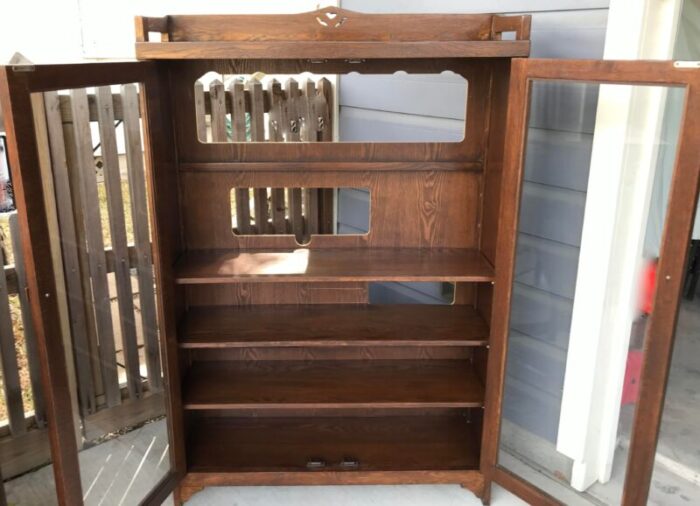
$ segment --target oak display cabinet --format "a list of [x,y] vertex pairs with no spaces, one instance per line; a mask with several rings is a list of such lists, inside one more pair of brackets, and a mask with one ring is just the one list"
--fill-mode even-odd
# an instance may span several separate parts
[[[158,502],[174,489],[179,502],[206,486],[244,485],[458,483],[488,502],[493,479],[524,497],[551,500],[497,465],[498,442],[529,83],[532,79],[699,83],[692,71],[657,77],[662,64],[528,60],[530,16],[409,14],[369,15],[328,8],[310,13],[290,15],[167,16],[162,18],[136,18],[138,62],[34,66],[29,69],[4,68],[2,83],[3,107],[15,141],[9,143],[19,208],[26,210],[23,238],[34,250],[30,292],[47,294],[33,310],[43,354],[60,365],[61,345],[43,333],[58,317],[50,294],[56,291],[51,263],[40,252],[47,244],[40,175],[33,169],[37,154],[29,99],[33,91],[140,82],[152,220],[153,249],[168,407],[171,474],[157,486],[148,501]],[[458,142],[281,142],[279,138],[252,137],[253,142],[203,142],[194,82],[209,71],[221,74],[346,74],[438,73],[448,70],[464,78],[468,84],[464,139]],[[369,232],[362,235],[321,235],[311,231],[302,243],[294,233],[236,234],[232,231],[231,190],[332,188],[363,187],[371,194]],[[369,305],[367,285],[372,282],[445,282],[454,284],[453,305]],[[53,424],[58,498],[67,505],[81,502],[70,428]],[[48,413],[55,421],[70,415],[63,407],[67,388],[64,365],[46,371]],[[269,117],[287,128],[292,116]],[[250,92],[240,100],[256,100]]]

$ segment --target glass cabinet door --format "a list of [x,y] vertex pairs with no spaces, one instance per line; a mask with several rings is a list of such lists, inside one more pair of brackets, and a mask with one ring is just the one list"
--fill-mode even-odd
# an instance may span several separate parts
[[[8,132],[8,149],[13,178],[24,263],[21,268],[18,305],[25,327],[14,329],[28,341],[26,359],[33,376],[36,371],[44,381],[32,382],[29,401],[40,407],[22,428],[25,444],[23,456],[6,469],[14,471],[25,465],[24,475],[13,479],[5,473],[7,501],[11,504],[138,504],[145,500],[161,502],[174,486],[178,445],[174,444],[169,392],[168,361],[167,328],[158,328],[157,305],[168,301],[159,281],[166,273],[154,271],[154,255],[167,254],[155,229],[161,224],[149,208],[149,201],[155,198],[169,158],[167,120],[163,115],[166,92],[154,63],[109,63],[99,64],[4,67],[0,84]],[[7,283],[0,284],[0,306]]]
[[495,308],[492,325],[494,359],[490,365],[490,379],[503,381],[487,401],[487,419],[497,418],[497,444],[486,445],[484,459],[493,459],[495,481],[536,499],[565,504],[645,504],[665,383],[683,272],[697,196],[698,168],[698,95],[691,83],[700,83],[700,70],[668,62],[647,62],[515,60],[512,68],[499,250],[496,267]]

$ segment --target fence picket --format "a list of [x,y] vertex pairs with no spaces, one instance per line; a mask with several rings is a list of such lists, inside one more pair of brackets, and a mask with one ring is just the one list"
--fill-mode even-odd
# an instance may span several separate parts
[[208,140],[207,136],[206,115],[205,96],[203,84],[199,81],[196,80],[194,90],[194,99],[196,120],[198,139],[202,142],[207,142]]
[[226,99],[224,91],[224,85],[220,80],[215,80],[210,83],[211,128],[213,142],[228,142],[226,126]]
[[111,244],[115,259],[114,273],[117,291],[117,299],[122,346],[126,372],[128,390],[130,398],[141,396],[142,388],[140,376],[138,346],[135,322],[133,296],[131,285],[127,240],[116,134],[111,87],[106,86],[96,88],[96,98],[101,151],[103,164],[103,176],[109,217]]
[[[275,142],[279,142],[284,140],[282,132],[282,108],[283,94],[281,84],[277,80],[273,79],[268,83],[267,92],[269,96],[270,107],[268,127],[270,141]],[[283,234],[287,233],[287,224],[285,214],[285,193],[283,188],[271,188],[272,234]]]
[[41,384],[41,375],[37,341],[26,288],[27,280],[24,265],[24,253],[20,241],[17,213],[13,212],[9,218],[10,233],[14,258],[14,262],[17,279],[17,292],[20,303],[27,358],[35,417],[36,427],[43,428],[46,423],[45,406],[43,392]]
[[[250,110],[251,126],[251,142],[265,142],[265,128],[263,88],[261,83],[254,79],[248,80],[248,88],[251,100]],[[253,191],[255,215],[255,221],[258,234],[264,234],[268,233],[268,221],[269,217],[267,195],[267,188],[257,188]]]
[[163,385],[162,381],[154,289],[154,279],[145,178],[143,151],[141,140],[141,127],[138,90],[133,83],[121,86],[121,93],[124,106],[124,128],[128,178],[130,191],[134,238],[137,262],[137,271],[142,325],[143,329],[147,374],[151,391],[160,391]]
[[74,140],[77,154],[75,170],[77,170],[82,183],[80,184],[81,198],[84,208],[84,224],[87,241],[88,259],[99,347],[100,365],[105,396],[107,405],[111,407],[121,403],[121,396],[118,379],[113,328],[111,316],[111,305],[107,281],[105,250],[102,232],[99,203],[89,120],[86,89],[73,89],[70,94],[73,119]]
[[321,118],[318,127],[320,131],[319,140],[322,142],[329,142],[333,140],[333,121],[332,114],[334,101],[333,100],[334,96],[332,83],[325,77],[320,79],[317,85],[319,96],[323,96],[323,100],[317,102],[318,106],[317,111],[318,117]]
[[4,256],[0,247],[0,372],[2,373],[4,397],[8,414],[10,430],[13,436],[22,434],[26,432],[26,427],[18,365],[10,310],[9,293],[4,268]]
[[[231,98],[232,109],[231,114],[232,140],[235,142],[245,142],[247,139],[245,96],[244,83],[240,81],[236,80],[229,85],[229,91]],[[250,217],[250,209],[249,194],[247,189],[240,188],[235,190],[236,210],[237,228],[240,234],[251,234]]]
[[46,117],[59,223],[69,312],[72,342],[78,382],[78,396],[82,412],[87,414],[96,410],[96,398],[85,309],[86,298],[83,293],[77,233],[73,209],[65,141],[60,102],[57,92],[45,92],[44,97]]

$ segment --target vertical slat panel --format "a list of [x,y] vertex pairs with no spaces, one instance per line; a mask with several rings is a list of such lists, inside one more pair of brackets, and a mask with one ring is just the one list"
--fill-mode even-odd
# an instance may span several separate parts
[[291,231],[295,236],[298,242],[304,242],[304,225],[302,207],[302,188],[287,188],[287,198],[289,206],[289,216],[291,223]]
[[67,296],[73,349],[78,382],[78,396],[82,412],[86,414],[94,412],[96,407],[95,390],[85,309],[85,301],[80,273],[81,272],[76,224],[73,212],[73,196],[71,191],[65,142],[61,116],[59,98],[57,92],[45,92],[44,96],[45,110],[54,183],[63,257],[63,265]]
[[[245,142],[247,138],[245,96],[244,82],[237,80],[229,85],[229,92],[231,96],[232,110],[231,116],[232,132],[232,138],[234,142]],[[237,226],[239,233],[244,234],[251,233],[249,195],[247,189],[236,189],[236,202]]]
[[320,111],[317,111],[322,119],[322,124],[319,125],[320,134],[319,135],[319,140],[323,142],[329,142],[333,140],[333,121],[334,101],[333,88],[332,84],[326,77],[319,79],[318,86],[318,94],[323,97],[321,104]]
[[269,140],[272,142],[278,142],[283,141],[281,110],[281,106],[283,99],[281,84],[277,80],[273,79],[268,82],[267,89],[267,93],[269,97],[270,108],[268,117],[269,121],[268,125],[269,135]]
[[39,428],[43,428],[45,424],[45,407],[43,393],[41,386],[40,368],[36,337],[27,294],[27,283],[24,265],[24,254],[20,242],[18,221],[16,212],[10,215],[9,221],[16,276],[17,276],[18,296],[20,303],[27,357],[35,415],[35,422]]
[[151,391],[158,391],[162,389],[161,367],[157,332],[153,266],[149,228],[148,208],[145,181],[143,150],[141,142],[141,130],[138,95],[136,85],[129,84],[121,86],[121,92],[124,110],[124,128],[128,176],[131,199],[131,205],[136,255],[140,305],[144,339],[147,373]]
[[97,333],[97,326],[93,302],[91,285],[85,222],[84,216],[87,211],[87,207],[83,201],[82,180],[79,165],[73,125],[72,112],[71,119],[63,125],[63,136],[65,140],[65,150],[68,169],[68,179],[72,196],[72,212],[75,225],[77,250],[80,270],[78,275],[81,287],[81,292],[75,300],[77,304],[82,304],[86,322],[88,348],[81,350],[75,350],[76,356],[83,353],[91,363],[92,379],[97,403],[99,397],[104,395],[99,348],[99,341]]
[[103,173],[109,217],[111,243],[115,258],[114,274],[116,283],[121,337],[127,380],[127,386],[130,398],[135,398],[141,395],[142,389],[139,368],[139,355],[134,313],[133,294],[131,287],[130,270],[120,172],[117,147],[112,95],[110,86],[96,88],[96,100],[101,149],[103,162]]
[[208,140],[207,136],[206,117],[205,96],[203,83],[196,81],[194,87],[194,97],[196,121],[198,138],[202,142],[207,142]]
[[[281,85],[278,81],[273,79],[268,84],[267,90],[270,101],[269,124],[268,128],[269,132],[269,140],[273,142],[279,142],[284,140],[283,133],[282,109],[283,94]],[[283,234],[287,233],[286,227],[285,208],[285,193],[283,188],[271,188],[272,233],[279,234]]]
[[[318,136],[318,140],[322,142],[333,142],[333,126],[334,96],[332,83],[325,77],[319,80],[317,84],[318,91],[317,114],[320,119],[318,126],[319,131]],[[319,204],[319,233],[333,233],[334,227],[335,190],[331,188],[320,189]]]
[[[282,109],[285,113],[287,120],[287,132],[286,141],[290,142],[299,141],[301,138],[301,124],[299,107],[300,103],[299,89],[298,84],[294,79],[290,78],[285,83],[285,90],[286,98]],[[291,232],[294,234],[298,241],[302,242],[304,235],[304,228],[302,210],[302,193],[300,188],[287,188],[287,198],[289,206],[289,216],[291,224]]]
[[[248,88],[250,95],[251,108],[250,112],[251,138],[251,142],[265,142],[265,134],[264,101],[262,83],[252,78],[248,83]],[[258,234],[264,234],[268,233],[268,223],[269,215],[268,211],[267,192],[267,188],[258,188],[254,190],[254,205],[257,230]]]
[[317,142],[318,119],[316,115],[316,85],[314,81],[308,78],[304,80],[302,92],[303,92],[302,110],[302,122],[303,126],[302,131],[302,140],[309,142]]
[[[303,87],[303,119],[302,140],[309,142],[316,142],[318,139],[318,117],[316,112],[317,100],[316,83],[312,80],[307,78],[304,82]],[[304,200],[304,213],[306,229],[305,236],[319,233],[319,220],[318,216],[319,196],[319,190],[315,188],[306,188],[304,191],[305,195]]]
[[87,241],[88,258],[99,347],[99,352],[103,385],[108,406],[115,406],[121,402],[121,397],[118,380],[113,329],[111,315],[111,306],[107,281],[106,265],[95,170],[90,131],[88,103],[85,89],[71,90],[71,109],[73,117],[74,140],[77,156],[75,170],[79,171],[80,187],[83,205],[85,206],[84,223]]
[[286,142],[295,141],[301,140],[300,133],[301,128],[300,121],[300,114],[298,110],[299,96],[299,89],[298,84],[294,79],[290,78],[285,83],[285,91],[286,99],[283,103],[282,111],[283,117],[286,122],[285,129],[286,133],[285,138]]
[[246,127],[245,93],[244,84],[240,81],[236,80],[229,85],[229,92],[231,96],[232,108],[231,118],[232,128],[232,138],[234,142],[245,142],[247,138]]
[[19,373],[10,311],[8,287],[3,266],[4,262],[4,256],[0,250],[0,364],[3,382],[3,388],[9,421],[10,430],[13,436],[23,434],[26,430]]
[[226,102],[223,83],[219,80],[213,80],[210,84],[211,125],[212,137],[212,142],[227,142],[228,138],[226,128]]

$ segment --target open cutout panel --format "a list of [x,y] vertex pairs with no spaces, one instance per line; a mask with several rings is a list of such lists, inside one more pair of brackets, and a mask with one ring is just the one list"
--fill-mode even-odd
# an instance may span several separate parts
[[[361,235],[369,232],[370,205],[369,190],[365,188],[304,188],[300,187],[272,188],[232,188],[231,193],[231,206],[232,226],[234,235],[294,235],[297,242],[302,245],[308,244],[312,235]],[[351,224],[339,223],[339,205],[352,200]],[[361,199],[353,199],[349,196],[356,192],[363,193],[368,197]]]
[[467,80],[454,72],[409,74],[400,70],[392,74],[362,74],[355,72],[344,74],[268,74],[261,72],[250,74],[222,74],[210,72],[197,79],[194,85],[196,122],[199,141],[207,143],[250,142],[457,142],[464,140],[467,99]]

